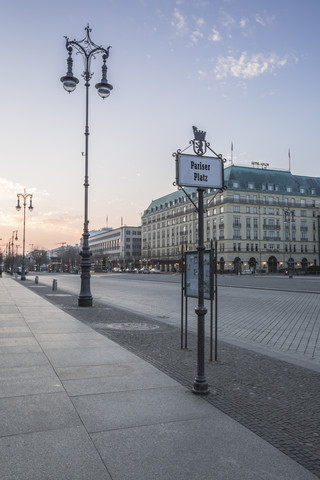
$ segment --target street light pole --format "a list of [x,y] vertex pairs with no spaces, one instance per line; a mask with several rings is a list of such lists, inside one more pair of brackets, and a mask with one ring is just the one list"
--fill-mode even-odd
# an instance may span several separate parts
[[[18,239],[18,235],[17,237],[18,231],[19,230],[16,230],[12,232],[11,241],[9,238],[9,255],[11,263],[11,274],[13,274],[14,264],[14,240],[17,241]],[[10,254],[10,245],[11,247],[11,257]]]
[[70,41],[66,36],[66,47],[68,54],[67,64],[68,68],[67,74],[60,79],[65,90],[70,93],[74,91],[79,81],[73,74],[72,69],[73,62],[72,57],[73,48],[82,55],[84,62],[84,71],[82,75],[85,81],[86,92],[85,105],[86,112],[85,115],[85,168],[84,187],[85,191],[84,198],[84,224],[80,265],[81,267],[81,288],[78,300],[78,306],[92,306],[92,297],[90,287],[90,276],[91,258],[92,253],[89,246],[88,209],[88,189],[89,185],[88,168],[88,148],[89,126],[89,92],[90,80],[93,74],[90,70],[91,59],[96,57],[98,53],[102,54],[103,63],[102,68],[102,77],[101,82],[95,85],[99,95],[104,99],[108,97],[113,87],[108,83],[106,75],[107,71],[106,60],[108,59],[110,46],[106,49],[92,42],[90,35],[91,30],[87,24],[85,38],[79,41],[74,40]]
[[24,213],[23,232],[23,253],[22,264],[21,279],[22,281],[26,280],[25,273],[25,234],[26,216],[26,212],[27,198],[29,197],[29,207],[30,213],[33,209],[32,201],[33,195],[34,194],[28,194],[24,188],[24,192],[23,194],[21,193],[17,194],[17,204],[16,208],[19,212],[21,210],[20,201],[20,196],[23,200]]

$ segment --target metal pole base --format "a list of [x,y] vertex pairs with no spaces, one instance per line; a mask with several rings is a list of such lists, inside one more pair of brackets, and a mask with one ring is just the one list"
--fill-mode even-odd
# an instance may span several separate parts
[[206,377],[199,377],[197,376],[194,381],[192,392],[195,394],[200,394],[204,395],[209,393],[209,386],[207,382]]
[[92,296],[90,297],[80,297],[79,295],[78,300],[78,306],[85,307],[91,307],[92,305]]

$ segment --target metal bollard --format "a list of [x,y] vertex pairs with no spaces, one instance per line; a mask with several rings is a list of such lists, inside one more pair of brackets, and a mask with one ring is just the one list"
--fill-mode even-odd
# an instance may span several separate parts
[[52,286],[52,290],[57,290],[57,280],[55,279],[54,278]]
[[35,276],[35,284],[38,284],[39,282],[39,277],[37,276]]

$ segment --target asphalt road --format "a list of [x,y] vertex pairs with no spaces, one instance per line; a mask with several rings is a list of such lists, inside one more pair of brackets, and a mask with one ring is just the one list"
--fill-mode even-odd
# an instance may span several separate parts
[[[269,355],[320,371],[320,290],[320,278],[298,277],[293,278],[273,276],[236,276],[226,275],[218,277],[218,334],[220,339]],[[94,300],[146,316],[174,326],[181,326],[181,278],[179,274],[116,274],[96,274],[91,276],[91,290]],[[80,279],[79,275],[59,274],[38,274],[40,284],[51,285],[54,278],[58,281],[58,291],[65,291],[74,294],[79,293]],[[195,332],[197,328],[197,318],[194,312],[197,303],[196,299],[188,298],[188,331]],[[210,302],[205,302],[209,312],[206,317],[206,334],[210,335]],[[30,274],[28,278],[33,282],[35,275]]]

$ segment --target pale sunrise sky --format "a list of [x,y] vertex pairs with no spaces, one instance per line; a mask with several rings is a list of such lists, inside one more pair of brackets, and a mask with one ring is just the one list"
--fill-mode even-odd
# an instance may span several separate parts
[[192,125],[207,131],[207,138],[214,150],[229,159],[232,141],[234,163],[251,166],[252,161],[269,163],[270,168],[288,169],[288,148],[291,153],[291,170],[294,174],[320,176],[319,148],[318,143],[319,125],[320,1],[315,0],[70,0],[0,0],[2,32],[2,74],[0,95],[1,115],[0,226],[0,244],[3,251],[14,230],[18,230],[18,244],[22,245],[23,212],[15,209],[17,196],[25,187],[33,196],[34,212],[27,212],[26,248],[56,248],[61,241],[73,245],[79,242],[83,228],[84,190],[84,157],[85,93],[82,58],[73,54],[73,73],[80,80],[76,90],[70,94],[64,91],[60,79],[67,71],[64,35],[77,40],[84,38],[86,24],[90,23],[92,41],[106,48],[111,45],[108,67],[108,79],[114,88],[109,98],[102,101],[93,86],[101,80],[101,55],[92,61],[89,120],[89,208],[90,230],[105,227],[119,227],[122,217],[125,225],[140,225],[140,215],[152,200],[172,192],[175,174],[173,152],[185,148],[193,137]]

